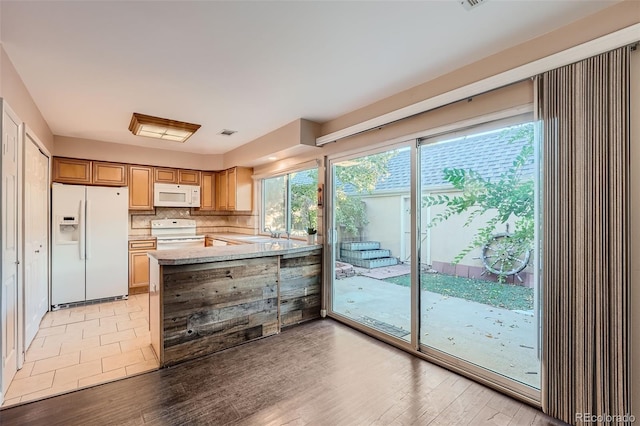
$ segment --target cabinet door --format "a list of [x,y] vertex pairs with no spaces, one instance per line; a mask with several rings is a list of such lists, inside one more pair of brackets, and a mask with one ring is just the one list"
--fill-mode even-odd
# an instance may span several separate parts
[[149,260],[146,251],[135,251],[129,253],[129,294],[148,292],[149,280],[150,275],[149,270]]
[[90,184],[92,177],[92,165],[90,160],[73,159],[67,158],[53,157],[53,174],[52,178],[53,182],[77,184]]
[[227,210],[227,196],[228,192],[227,175],[227,170],[216,173],[216,198],[215,202],[217,210]]
[[129,166],[129,210],[153,210],[153,167],[137,166]]
[[253,203],[253,169],[242,167],[235,167],[234,190],[234,209],[238,211],[252,211]]
[[154,182],[163,183],[167,183],[178,184],[178,170],[169,168],[155,168]]
[[201,202],[199,210],[204,211],[210,211],[215,210],[215,199],[216,177],[214,172],[202,172],[201,177],[200,189],[201,197]]
[[236,210],[236,187],[237,189],[236,183],[237,171],[235,167],[231,169],[227,170],[227,210]]
[[97,162],[93,162],[92,169],[93,167],[93,183],[97,185],[116,186],[126,186],[128,178],[127,171],[127,165],[115,163]]
[[200,185],[201,181],[201,175],[200,171],[190,170],[178,170],[178,184]]

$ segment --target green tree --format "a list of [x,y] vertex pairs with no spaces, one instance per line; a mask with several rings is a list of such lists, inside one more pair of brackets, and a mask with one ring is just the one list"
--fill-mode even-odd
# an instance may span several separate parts
[[[501,174],[497,180],[485,179],[477,171],[458,168],[447,168],[443,169],[444,179],[460,192],[460,195],[450,196],[441,194],[423,197],[423,206],[431,206],[442,205],[446,206],[444,211],[434,216],[428,226],[433,227],[454,215],[468,214],[464,226],[469,226],[477,217],[486,214],[490,217],[474,236],[470,243],[453,259],[453,263],[459,263],[469,252],[478,247],[483,247],[493,236],[498,225],[505,224],[509,219],[514,219],[515,229],[511,232],[510,241],[513,250],[523,252],[532,249],[534,238],[534,181],[532,176],[523,176],[523,168],[533,162],[534,142],[533,125],[522,125],[511,138],[510,142],[525,141],[519,153],[513,161],[508,170]],[[504,276],[499,276],[500,280],[504,280]]]
[[378,183],[388,177],[388,161],[396,155],[398,151],[392,151],[367,156],[337,164],[335,168],[335,221],[338,226],[343,226],[346,233],[353,237],[358,236],[361,229],[368,224],[365,203],[361,200],[363,196],[372,193]]
[[[308,228],[312,228],[317,229],[317,211],[318,169],[316,168],[296,173],[290,174],[291,207],[290,211],[291,215],[291,228],[297,234],[303,235]],[[299,182],[295,178],[300,174],[305,174],[307,178]]]

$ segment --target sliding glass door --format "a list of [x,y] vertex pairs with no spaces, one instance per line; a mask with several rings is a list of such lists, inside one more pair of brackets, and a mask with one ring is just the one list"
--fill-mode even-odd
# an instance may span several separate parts
[[406,146],[329,161],[331,207],[329,229],[332,278],[329,314],[385,340],[499,384],[510,383],[528,395],[536,394],[540,387],[538,277],[538,161],[534,124],[520,118],[411,142],[413,146]]
[[334,162],[331,169],[333,181],[333,239],[332,243],[333,260],[332,311],[344,318],[398,339],[409,341],[411,337],[411,297],[409,265],[401,261],[401,254],[405,249],[405,221],[403,216],[408,215],[406,201],[410,191],[410,151],[408,147],[395,149]]
[[536,201],[537,163],[535,153],[533,123],[500,127],[487,132],[471,131],[461,137],[443,136],[420,141],[421,175],[421,228],[427,231],[421,241],[420,296],[420,342],[424,351],[463,360],[534,388],[540,387],[540,365],[538,356],[537,273],[536,238],[537,234]]

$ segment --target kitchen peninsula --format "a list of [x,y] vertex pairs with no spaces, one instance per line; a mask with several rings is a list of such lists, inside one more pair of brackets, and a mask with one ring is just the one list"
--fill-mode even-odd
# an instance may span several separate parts
[[252,244],[233,245],[150,252],[150,322],[152,346],[162,367],[168,366],[234,346],[255,339],[279,333],[282,328],[320,316],[320,292],[322,255],[321,246],[289,240],[256,239]]

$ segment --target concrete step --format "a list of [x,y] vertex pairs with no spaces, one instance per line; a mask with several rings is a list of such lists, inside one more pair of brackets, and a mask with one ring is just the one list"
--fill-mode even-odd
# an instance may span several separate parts
[[355,251],[368,250],[376,250],[380,248],[380,243],[373,241],[366,241],[364,242],[344,242],[340,244],[340,248],[343,250]]
[[397,258],[389,257],[388,258],[370,259],[344,259],[344,261],[356,266],[369,269],[377,268],[381,267],[397,265],[398,261]]
[[346,259],[368,259],[385,258],[391,256],[390,250],[383,249],[371,250],[347,250],[341,249],[340,254],[341,258]]

